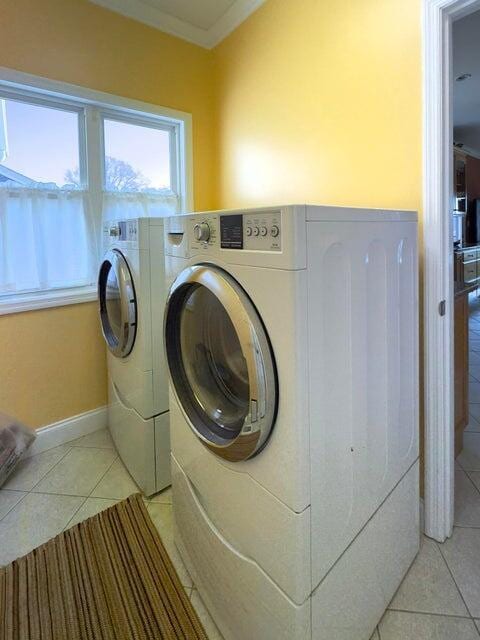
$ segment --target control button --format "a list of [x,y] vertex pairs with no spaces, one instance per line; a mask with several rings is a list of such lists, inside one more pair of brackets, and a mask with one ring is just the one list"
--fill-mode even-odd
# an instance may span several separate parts
[[271,228],[270,232],[272,237],[276,237],[279,235],[280,231],[278,226],[277,225],[273,225]]
[[259,229],[256,225],[253,229],[253,234],[254,236],[258,236],[259,234]]
[[195,224],[194,229],[194,236],[197,241],[202,242],[207,242],[210,238],[211,233],[209,225],[205,222]]
[[247,226],[246,229],[246,236],[249,237],[252,235],[252,228],[251,226]]
[[263,238],[264,237],[266,236],[268,232],[267,227],[263,226],[260,229],[260,234]]
[[113,237],[117,237],[120,235],[120,231],[118,226],[116,225],[112,225],[110,228],[110,236]]

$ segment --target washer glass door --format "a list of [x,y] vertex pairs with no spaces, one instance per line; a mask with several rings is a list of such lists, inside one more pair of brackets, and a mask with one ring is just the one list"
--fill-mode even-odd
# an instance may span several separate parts
[[136,333],[137,314],[135,293],[131,273],[126,260],[119,250],[111,250],[105,256],[99,271],[98,286],[98,293],[100,305],[100,316],[103,335],[111,352],[118,357],[125,357],[132,351]]
[[266,443],[274,424],[277,401],[277,381],[271,348],[259,316],[245,292],[231,276],[218,268],[205,265],[196,265],[185,270],[173,284],[167,305],[165,325],[167,358],[172,382],[179,402],[194,432],[216,454],[233,461],[246,459],[258,453]]

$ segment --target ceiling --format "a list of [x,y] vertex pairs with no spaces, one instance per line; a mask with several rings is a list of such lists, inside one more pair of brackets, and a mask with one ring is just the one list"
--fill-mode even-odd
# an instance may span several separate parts
[[90,0],[94,3],[186,40],[207,48],[212,48],[222,40],[262,4],[266,0]]
[[[453,96],[454,141],[462,143],[480,154],[480,10],[457,21],[453,25],[453,75],[454,81]],[[466,73],[472,74],[470,78],[460,82],[454,79]]]

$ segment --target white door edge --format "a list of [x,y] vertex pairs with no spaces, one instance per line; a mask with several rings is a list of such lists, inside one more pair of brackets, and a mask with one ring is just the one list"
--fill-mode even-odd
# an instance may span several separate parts
[[[451,49],[451,21],[480,8],[480,0],[423,0],[423,230],[424,252],[424,399],[425,443],[425,534],[441,542],[451,535],[453,528],[454,475],[453,336],[453,241],[450,219],[452,172],[453,127],[451,77],[452,56]],[[445,300],[445,315],[439,315],[440,302]]]

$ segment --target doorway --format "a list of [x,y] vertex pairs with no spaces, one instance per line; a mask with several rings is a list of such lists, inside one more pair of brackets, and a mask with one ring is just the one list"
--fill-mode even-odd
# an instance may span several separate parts
[[454,375],[454,327],[455,305],[453,233],[452,215],[453,135],[453,66],[452,41],[453,23],[480,9],[480,0],[423,0],[424,130],[424,162],[423,167],[424,189],[423,233],[424,251],[424,349],[425,471],[425,534],[441,543],[452,535],[454,520],[455,433],[453,428],[455,416]]

